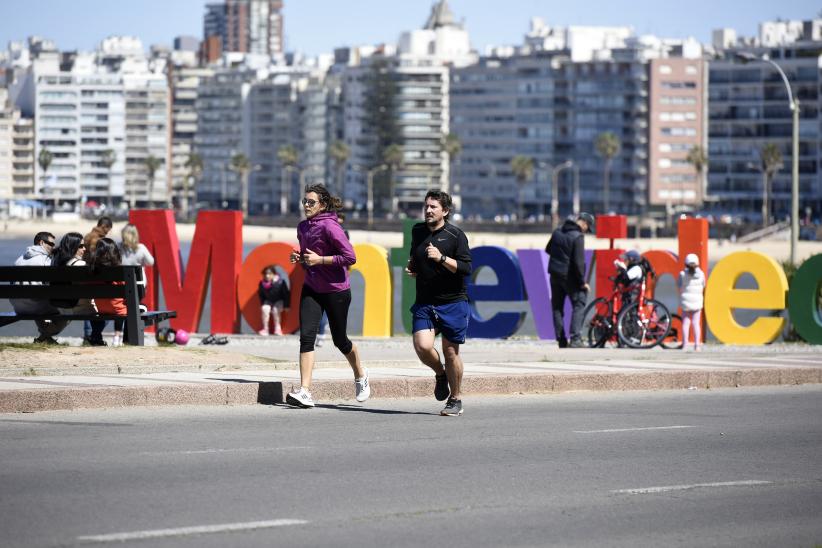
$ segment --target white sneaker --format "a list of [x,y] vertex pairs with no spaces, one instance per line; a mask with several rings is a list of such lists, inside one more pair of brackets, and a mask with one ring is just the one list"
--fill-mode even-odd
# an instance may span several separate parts
[[302,387],[297,390],[293,390],[286,396],[286,403],[295,407],[308,408],[313,408],[315,405],[311,395],[309,391]]
[[371,392],[367,369],[366,368],[364,377],[355,380],[355,388],[356,400],[359,402],[363,402],[370,398]]

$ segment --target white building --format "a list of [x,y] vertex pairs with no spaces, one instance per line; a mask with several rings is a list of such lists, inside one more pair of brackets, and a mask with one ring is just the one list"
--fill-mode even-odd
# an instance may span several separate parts
[[14,128],[14,114],[15,110],[8,99],[8,92],[5,88],[0,88],[0,199],[8,200],[13,197],[12,174],[12,159],[13,155],[12,148]]
[[[163,60],[148,60],[139,39],[131,37],[111,37],[102,41],[96,52],[59,53],[48,42],[29,40],[29,65],[16,67],[10,89],[16,103],[26,116],[33,116],[36,133],[33,195],[60,203],[75,205],[90,200],[115,206],[123,202],[142,205],[149,203],[146,159],[150,156],[158,158],[161,164],[154,174],[155,188],[153,202],[166,203],[169,194],[166,167],[170,161],[169,130],[169,93]],[[50,163],[39,161],[41,155],[52,158]],[[23,60],[26,56],[19,52],[15,58]]]
[[[377,50],[372,56],[360,58],[360,65],[347,67],[342,71],[343,131],[345,141],[351,151],[346,182],[346,198],[361,206],[366,203],[368,171],[372,169],[377,211],[394,210],[415,216],[426,192],[432,188],[454,190],[449,172],[449,160],[442,147],[443,140],[449,132],[450,67],[471,65],[478,58],[471,49],[468,34],[456,21],[446,1],[441,0],[432,7],[431,13],[423,28],[405,32],[399,38],[396,53]],[[384,169],[374,171],[384,164],[383,153],[389,145],[399,145],[403,152],[403,165],[393,173],[394,192],[389,202],[389,179]],[[386,115],[375,113],[375,101],[386,103],[377,107]]]
[[200,82],[213,75],[213,69],[174,64],[169,64],[169,81],[171,88],[171,123],[170,127],[171,141],[171,185],[176,205],[181,206],[184,198],[189,207],[194,206],[196,182],[189,180],[189,169],[186,165],[194,151],[194,142],[198,126],[198,115],[196,104]]
[[248,97],[253,83],[261,78],[257,71],[249,69],[222,69],[215,69],[213,76],[201,78],[195,103],[198,117],[198,123],[194,141],[194,150],[203,160],[203,175],[197,186],[197,201],[212,208],[227,207],[232,204],[237,207],[240,194],[240,181],[236,173],[228,169],[233,155],[241,153],[249,157],[251,124]]

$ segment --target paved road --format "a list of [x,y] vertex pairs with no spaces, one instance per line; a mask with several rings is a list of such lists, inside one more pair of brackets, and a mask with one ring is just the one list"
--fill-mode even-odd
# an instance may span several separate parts
[[822,543],[822,386],[703,391],[639,392],[467,399],[463,418],[439,418],[434,399],[384,400],[360,406],[329,406],[308,411],[268,406],[127,409],[0,415],[0,543],[4,546],[70,546],[94,543],[133,546],[532,546],[811,546]]

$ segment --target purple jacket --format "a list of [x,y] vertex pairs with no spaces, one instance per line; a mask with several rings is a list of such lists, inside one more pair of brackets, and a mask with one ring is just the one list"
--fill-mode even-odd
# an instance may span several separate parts
[[305,284],[318,293],[333,293],[343,291],[350,288],[348,268],[356,262],[356,257],[352,246],[337,219],[336,212],[321,212],[314,217],[300,222],[297,228],[297,235],[300,247],[300,254],[305,253],[309,249],[321,256],[333,256],[332,264],[318,265],[311,267],[305,266]]

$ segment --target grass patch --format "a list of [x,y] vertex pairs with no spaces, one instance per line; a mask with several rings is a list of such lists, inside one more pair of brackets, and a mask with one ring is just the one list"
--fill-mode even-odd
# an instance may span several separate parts
[[37,376],[38,374],[36,370],[32,367],[29,367],[23,371],[23,376]]

